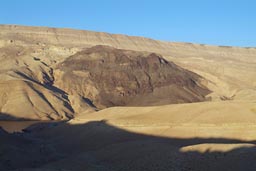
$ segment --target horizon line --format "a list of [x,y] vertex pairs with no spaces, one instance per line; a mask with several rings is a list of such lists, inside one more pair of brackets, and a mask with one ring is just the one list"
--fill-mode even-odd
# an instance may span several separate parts
[[196,42],[178,41],[164,40],[156,39],[151,37],[147,37],[138,35],[131,35],[123,33],[114,33],[105,31],[93,30],[89,30],[81,28],[69,27],[48,26],[44,25],[32,25],[14,24],[1,24],[0,22],[0,26],[11,26],[24,27],[28,27],[43,28],[58,29],[80,31],[84,31],[98,33],[103,33],[113,35],[119,35],[124,36],[141,38],[148,39],[152,40],[157,41],[168,43],[175,43],[186,44],[197,45],[215,47],[219,47],[234,48],[251,49],[256,49],[256,46],[239,46],[237,45],[233,46],[231,45],[211,44]]

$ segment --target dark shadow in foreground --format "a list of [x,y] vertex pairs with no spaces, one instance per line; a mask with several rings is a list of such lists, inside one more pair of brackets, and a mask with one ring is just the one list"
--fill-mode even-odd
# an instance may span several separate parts
[[104,121],[97,121],[84,124],[76,125],[71,125],[66,123],[56,124],[49,127],[46,125],[37,130],[35,125],[25,133],[19,134],[9,134],[0,130],[0,170],[6,171],[10,170],[29,171],[88,171],[121,171],[164,170],[187,171],[191,170],[198,171],[232,171],[256,171],[256,147],[249,147],[237,148],[227,152],[210,152],[200,153],[195,151],[189,152],[182,152],[180,149],[185,146],[210,143],[221,144],[244,144],[246,143],[255,144],[255,142],[247,142],[234,139],[208,138],[210,139],[197,138],[191,139],[165,138],[134,133],[113,126]]

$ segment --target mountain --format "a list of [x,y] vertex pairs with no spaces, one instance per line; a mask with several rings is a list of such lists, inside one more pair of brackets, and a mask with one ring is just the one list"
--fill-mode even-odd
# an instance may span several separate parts
[[251,47],[246,48],[183,43],[175,43],[159,41],[146,38],[78,30],[41,27],[33,27],[10,25],[0,25],[0,155],[0,170],[47,171],[80,171],[88,170],[92,171],[139,170],[197,170],[207,171],[226,170],[239,171],[243,170],[254,171],[256,167],[255,159],[256,119],[256,49]]
[[101,108],[117,106],[140,106],[159,105],[177,103],[184,103],[206,101],[205,97],[210,91],[199,83],[204,80],[204,79],[198,75],[181,68],[171,62],[166,61],[163,57],[154,53],[143,53],[135,51],[122,50],[106,46],[96,46],[76,53],[59,64],[56,71],[62,74],[55,81],[61,84],[56,85],[70,94],[78,94],[84,98],[88,99],[93,102],[93,105]]
[[87,31],[41,27],[33,27],[10,25],[0,25],[0,98],[0,118],[7,120],[25,119],[38,120],[64,120],[72,118],[84,111],[88,113],[111,106],[142,106],[194,102],[209,100],[215,101],[230,100],[255,101],[256,97],[255,86],[256,48],[248,48],[214,46],[186,43],[175,43],[159,41],[146,38]]

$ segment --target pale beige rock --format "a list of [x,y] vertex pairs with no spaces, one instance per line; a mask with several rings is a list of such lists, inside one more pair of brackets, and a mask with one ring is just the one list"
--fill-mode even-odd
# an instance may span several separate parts
[[[56,58],[52,60],[63,60],[60,56],[65,57],[65,55],[74,53],[80,49],[83,48],[96,45],[107,45],[119,48],[133,50],[155,52],[162,54],[167,58],[186,68],[199,74],[209,79],[208,85],[213,91],[212,97],[217,100],[222,97],[233,98],[240,91],[251,89],[255,90],[256,80],[255,82],[256,64],[256,48],[245,48],[221,46],[213,46],[188,43],[176,43],[159,41],[141,37],[134,37],[123,35],[114,35],[105,33],[67,29],[59,29],[43,27],[32,27],[9,25],[1,25],[0,28],[1,41],[3,46],[10,45],[26,45],[44,48],[44,52],[38,54],[45,56],[43,58]],[[252,96],[255,98],[255,91]],[[246,98],[248,97],[240,97],[240,99]],[[59,55],[50,55],[53,53]],[[49,54],[47,57],[44,54]]]
[[[247,101],[252,102],[256,100],[256,95],[255,90],[256,82],[255,78],[256,72],[256,48],[246,48],[202,45],[189,43],[176,43],[159,41],[141,37],[135,37],[123,35],[116,35],[105,33],[67,29],[59,29],[43,27],[31,27],[11,25],[0,25],[0,81],[3,82],[11,80],[21,80],[28,81],[28,77],[34,81],[40,89],[44,89],[40,84],[53,82],[53,86],[70,87],[61,81],[62,72],[55,69],[57,65],[68,57],[85,48],[97,45],[106,45],[131,50],[154,52],[164,55],[165,58],[175,62],[177,64],[202,76],[208,80],[203,82],[212,92],[209,96],[214,101],[226,100]],[[61,100],[53,105],[54,110],[47,102],[43,102],[47,107],[43,107],[48,113],[56,113],[56,111],[62,111],[57,118],[65,118],[74,112],[79,113],[82,105],[80,100],[72,97],[72,93],[64,95],[66,92],[60,92],[61,96],[47,90],[41,90],[46,92],[48,101],[57,96]],[[26,101],[26,89],[19,95],[21,100],[12,100],[17,103]],[[18,110],[12,109],[5,109],[1,112],[11,110],[12,115],[18,116]],[[42,112],[36,112],[33,115],[39,114],[41,118],[47,118],[45,113],[43,117]],[[86,73],[73,72],[78,75],[86,75]],[[27,113],[26,113],[20,117],[32,115]],[[88,88],[96,94],[98,91]],[[72,107],[69,97],[73,99]],[[37,118],[38,116],[31,116],[30,118]],[[38,103],[45,100],[36,100]],[[68,107],[62,104],[68,104]],[[28,103],[24,106],[30,106]],[[75,109],[71,108],[76,105]],[[27,85],[22,83],[19,85]],[[2,101],[5,101],[5,96]],[[10,97],[7,99],[14,99]],[[88,92],[83,93],[88,94]]]

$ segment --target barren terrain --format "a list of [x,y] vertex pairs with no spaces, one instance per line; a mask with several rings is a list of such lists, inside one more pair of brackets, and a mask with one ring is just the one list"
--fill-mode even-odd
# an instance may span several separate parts
[[[229,170],[255,170],[256,110],[256,48],[250,47],[246,48],[183,43],[176,43],[159,41],[146,38],[78,30],[40,27],[31,27],[11,25],[0,25],[0,127],[0,170],[43,170],[52,171],[65,170],[69,171],[100,170]],[[22,133],[11,133],[18,130]],[[36,124],[41,121],[50,121]]]

